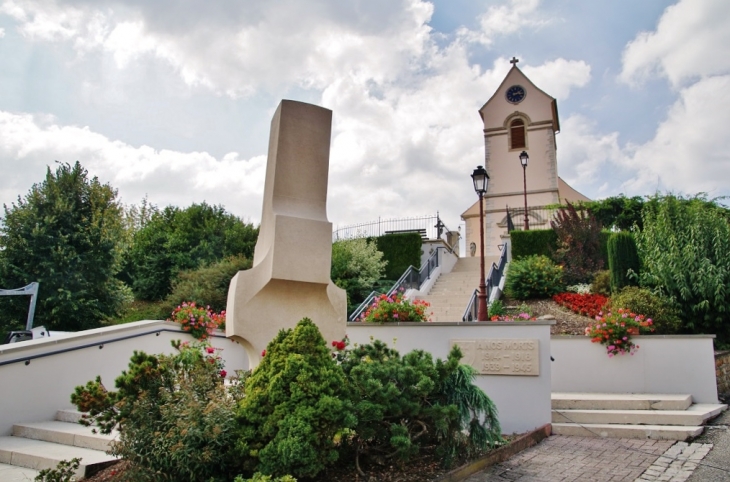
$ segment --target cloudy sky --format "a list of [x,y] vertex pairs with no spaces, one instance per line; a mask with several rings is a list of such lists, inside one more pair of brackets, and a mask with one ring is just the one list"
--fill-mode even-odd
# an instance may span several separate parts
[[187,206],[196,201],[218,204],[253,223],[260,220],[269,123],[281,98],[317,103],[334,111],[330,168],[328,217],[335,225],[439,212],[451,230],[460,223],[459,215],[476,200],[469,174],[484,158],[479,108],[491,97],[517,55],[521,69],[541,88],[558,99],[562,130],[557,139],[560,176],[591,199],[619,194],[642,195],[658,191],[730,195],[730,2],[726,0],[617,0],[596,2],[581,0],[189,0],[178,2],[145,0],[0,0],[0,203],[13,203],[44,177],[48,165],[79,160],[90,173],[117,188],[124,204],[138,204],[146,195],[153,204]]

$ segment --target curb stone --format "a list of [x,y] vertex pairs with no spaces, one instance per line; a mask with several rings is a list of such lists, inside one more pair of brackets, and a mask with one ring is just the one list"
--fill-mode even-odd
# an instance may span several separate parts
[[492,451],[480,458],[451,471],[437,479],[433,482],[461,482],[472,475],[485,469],[491,466],[502,462],[522,451],[537,444],[550,436],[552,429],[551,424],[547,424],[539,428],[521,436],[507,445]]

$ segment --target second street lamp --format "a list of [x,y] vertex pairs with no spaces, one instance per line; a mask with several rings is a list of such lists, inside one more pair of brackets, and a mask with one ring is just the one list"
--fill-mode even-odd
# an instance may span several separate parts
[[526,186],[526,169],[529,160],[529,156],[526,151],[522,151],[519,156],[520,161],[523,168],[524,195],[524,231],[529,230],[528,211],[527,199]]
[[484,232],[483,198],[487,191],[489,176],[483,166],[478,166],[473,172],[471,176],[473,180],[474,188],[479,197],[479,215],[480,235],[481,257],[480,264],[481,268],[478,303],[477,321],[487,321],[488,317],[487,294],[487,290],[485,280]]

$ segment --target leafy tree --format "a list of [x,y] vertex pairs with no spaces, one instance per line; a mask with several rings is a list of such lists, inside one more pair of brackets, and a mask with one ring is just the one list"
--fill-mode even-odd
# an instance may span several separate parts
[[238,254],[194,270],[181,271],[173,282],[172,293],[166,298],[165,307],[170,311],[176,306],[183,302],[194,302],[200,306],[210,306],[211,311],[218,312],[226,310],[228,291],[231,280],[239,270],[250,269],[252,264],[250,259]]
[[143,300],[162,300],[171,292],[173,278],[182,270],[193,270],[226,257],[241,255],[252,259],[258,233],[258,229],[224,210],[223,206],[213,206],[203,203],[193,205],[185,209],[169,206],[161,211],[153,211],[149,219],[134,235],[132,245],[125,261],[124,275],[130,282],[136,298]]
[[355,421],[348,406],[346,380],[341,368],[335,363],[318,328],[311,320],[304,318],[291,330],[282,330],[268,345],[263,360],[246,381],[245,388],[246,397],[239,403],[237,414],[240,431],[237,449],[249,470],[268,475],[280,476],[289,474],[295,477],[313,477],[339,458],[334,441],[335,434],[353,425]]
[[636,234],[636,240],[642,262],[640,284],[675,303],[679,309],[684,331],[692,333],[712,333],[717,335],[719,343],[730,343],[730,283],[730,227],[721,207],[708,207],[708,202],[714,204],[701,195],[686,199],[671,195],[651,197],[643,211],[644,230]]
[[383,260],[383,253],[377,250],[376,242],[361,238],[337,241],[332,244],[332,257],[331,278],[336,285],[346,290],[348,297],[348,307],[361,303],[374,287],[384,274],[387,262]]
[[[73,165],[60,163],[54,173],[49,167],[44,182],[34,185],[26,196],[10,206],[4,205],[5,216],[0,227],[0,285],[9,288],[22,287],[33,281],[40,283],[34,324],[57,330],[81,330],[99,326],[103,320],[117,313],[131,295],[115,276],[120,269],[121,241],[124,233],[122,208],[117,200],[117,193],[109,184],[101,184],[96,177],[89,179],[87,171],[77,162]],[[9,328],[17,328],[19,320],[26,320],[28,305],[27,299],[13,299],[6,309],[0,310],[0,323]]]
[[592,214],[588,213],[584,210],[577,211],[575,206],[568,202],[566,207],[561,208],[555,215],[555,219],[551,221],[551,226],[558,237],[557,248],[553,257],[554,261],[563,266],[563,281],[568,285],[579,283],[590,282],[595,272],[600,271],[603,267],[603,261],[600,242],[601,225]]
[[620,230],[627,231],[631,230],[636,226],[641,230],[643,223],[641,215],[644,203],[644,199],[639,196],[627,197],[623,194],[616,196],[594,201],[583,202],[582,206],[586,207],[595,217],[599,223],[606,228],[616,228]]

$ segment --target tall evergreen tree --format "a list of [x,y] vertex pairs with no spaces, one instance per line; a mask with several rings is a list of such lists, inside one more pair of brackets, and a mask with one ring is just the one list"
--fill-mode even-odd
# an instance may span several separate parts
[[[0,223],[0,285],[4,288],[18,288],[37,280],[40,284],[34,324],[57,330],[81,330],[99,326],[102,320],[117,313],[125,297],[124,285],[114,277],[120,269],[120,241],[123,237],[123,210],[117,199],[117,192],[108,184],[102,184],[96,177],[89,179],[88,172],[77,162],[73,165],[60,162],[55,172],[48,168],[45,180],[33,186],[26,196],[10,206],[4,205],[4,216]],[[0,331],[20,328],[24,323],[28,307],[27,299],[8,299],[0,313]]]

